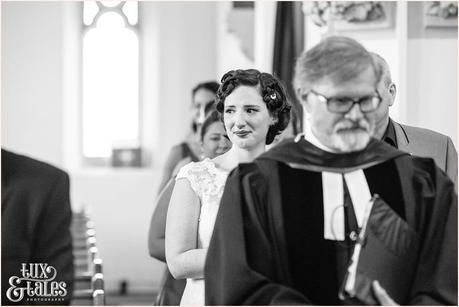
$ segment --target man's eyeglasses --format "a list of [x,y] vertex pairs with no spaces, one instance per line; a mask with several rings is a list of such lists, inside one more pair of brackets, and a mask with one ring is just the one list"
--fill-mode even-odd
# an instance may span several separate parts
[[329,111],[335,113],[346,113],[350,111],[356,103],[359,104],[360,109],[362,113],[368,113],[376,110],[381,102],[382,100],[377,90],[375,91],[375,95],[367,96],[355,99],[356,98],[344,97],[332,97],[328,98],[312,90],[311,90],[305,95],[309,95],[309,93],[313,93],[318,99],[326,104]]

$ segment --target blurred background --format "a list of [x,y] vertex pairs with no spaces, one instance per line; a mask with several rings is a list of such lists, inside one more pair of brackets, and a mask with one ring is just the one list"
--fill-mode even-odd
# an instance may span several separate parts
[[377,52],[388,61],[398,91],[395,104],[391,109],[391,116],[399,122],[431,129],[450,136],[457,148],[457,2],[360,2],[356,5],[351,2],[222,2],[127,1],[43,2],[1,1],[1,129],[2,147],[61,167],[70,174],[72,207],[76,212],[85,206],[89,208],[95,224],[100,255],[104,262],[105,287],[108,295],[118,293],[143,294],[152,299],[159,286],[164,264],[150,257],[147,248],[147,234],[162,169],[170,148],[180,142],[191,127],[191,90],[199,82],[219,79],[228,69],[251,68],[277,73],[289,86],[294,61],[301,51],[314,45],[325,35],[342,34],[355,38],[371,51]]

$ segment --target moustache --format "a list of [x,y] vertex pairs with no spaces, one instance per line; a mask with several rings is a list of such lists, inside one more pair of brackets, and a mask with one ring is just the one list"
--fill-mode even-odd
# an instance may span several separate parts
[[335,127],[335,131],[356,129],[360,129],[365,131],[370,132],[370,126],[368,122],[364,120],[362,120],[355,122],[356,121],[351,121],[339,122]]

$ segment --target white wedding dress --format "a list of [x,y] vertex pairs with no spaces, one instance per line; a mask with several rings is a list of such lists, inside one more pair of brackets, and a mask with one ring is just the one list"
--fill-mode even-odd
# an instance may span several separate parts
[[[214,162],[207,158],[199,162],[192,162],[182,167],[178,173],[176,179],[185,178],[189,181],[191,187],[198,197],[200,201],[201,207],[198,229],[198,244],[197,248],[208,248],[213,230],[216,217],[226,181],[229,172],[228,171],[217,168]],[[185,289],[181,301],[180,305],[205,305],[204,288],[204,279],[194,279],[188,278]]]

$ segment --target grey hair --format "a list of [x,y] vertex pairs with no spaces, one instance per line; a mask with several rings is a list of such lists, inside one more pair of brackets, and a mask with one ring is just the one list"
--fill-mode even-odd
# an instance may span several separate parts
[[340,36],[329,36],[310,49],[302,53],[296,62],[293,84],[295,90],[298,95],[300,90],[308,90],[317,82],[327,79],[335,83],[344,82],[355,78],[369,67],[372,67],[379,81],[379,75],[372,58],[369,52],[357,41],[348,37]]
[[379,77],[380,78],[378,79],[383,81],[385,86],[388,87],[392,84],[392,81],[390,69],[388,64],[383,57],[382,58],[379,54],[372,52],[370,52],[371,55],[373,59],[374,64],[378,72]]

